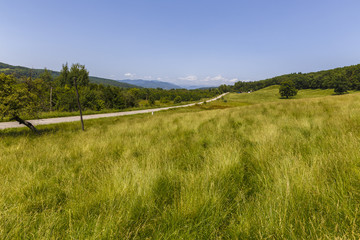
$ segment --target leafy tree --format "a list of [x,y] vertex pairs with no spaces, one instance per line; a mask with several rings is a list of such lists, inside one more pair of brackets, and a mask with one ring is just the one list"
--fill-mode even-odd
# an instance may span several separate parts
[[46,93],[47,91],[48,93],[48,95],[44,93],[41,97],[42,99],[43,104],[45,104],[46,100],[42,98],[50,99],[48,104],[49,108],[49,111],[52,111],[53,103],[53,88],[54,84],[53,82],[53,78],[50,72],[45,68],[43,73],[40,74],[39,79],[41,79],[44,85]]
[[71,88],[67,85],[61,88],[62,87],[60,87],[56,89],[57,95],[56,109],[60,111],[65,111],[69,112],[76,111],[78,108],[76,100],[76,93],[74,88]]
[[225,85],[227,84],[223,84],[219,86],[218,89],[220,93],[224,93],[230,91],[230,86]]
[[345,78],[346,77],[340,76],[336,76],[334,84],[334,90],[335,94],[343,94],[347,92],[348,90],[348,84]]
[[298,91],[295,87],[295,84],[291,81],[285,81],[283,82],[282,82],[279,89],[279,94],[280,92],[281,97],[285,97],[288,98],[296,95]]
[[176,96],[174,100],[174,103],[181,103],[182,102],[182,98],[180,96]]
[[50,71],[45,68],[43,73],[40,74],[39,78],[43,80],[47,85],[51,86],[53,81],[53,78]]
[[29,91],[28,87],[23,83],[17,83],[15,77],[11,75],[6,75],[2,73],[0,75],[0,114],[1,118],[8,117],[12,120],[16,120],[21,124],[23,124],[30,128],[33,131],[37,131],[35,127],[31,123],[26,121],[21,118],[21,115],[34,116],[36,112],[36,106],[37,100],[36,95]]
[[118,97],[122,97],[122,98],[125,102],[125,108],[134,107],[138,106],[138,103],[136,99],[133,95],[129,94],[126,90],[126,92],[121,92],[121,95]]
[[86,69],[84,65],[77,64],[73,64],[70,70],[69,75],[70,81],[73,85],[74,78],[76,78],[77,84],[79,86],[87,86],[89,83],[89,73]]
[[68,65],[67,63],[62,65],[62,71],[61,69],[60,74],[57,79],[59,82],[61,86],[65,86],[66,84],[70,85],[73,84],[68,81],[70,81],[69,76],[69,70]]
[[148,103],[151,105],[154,105],[155,103],[155,97],[152,95],[150,95],[148,99]]
[[76,78],[77,84],[79,86],[87,86],[89,83],[89,72],[86,70],[84,65],[76,64],[72,65],[70,71],[68,65],[66,62],[66,64],[62,66],[62,69],[58,78],[58,82],[59,81],[61,86],[70,85],[68,86],[73,86],[74,84],[74,78]]
[[169,101],[167,97],[161,97],[160,99],[160,103],[168,103]]

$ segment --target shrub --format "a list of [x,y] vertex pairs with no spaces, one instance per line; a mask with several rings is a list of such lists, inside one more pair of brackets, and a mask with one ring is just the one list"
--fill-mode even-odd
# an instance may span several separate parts
[[295,87],[295,84],[291,81],[285,81],[283,82],[282,82],[279,89],[279,94],[280,92],[281,97],[285,97],[288,98],[296,95],[298,91]]
[[182,98],[180,96],[176,96],[174,100],[174,103],[181,103],[182,102]]

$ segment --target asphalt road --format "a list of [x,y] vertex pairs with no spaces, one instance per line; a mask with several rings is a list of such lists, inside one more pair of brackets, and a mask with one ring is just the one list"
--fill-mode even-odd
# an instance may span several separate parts
[[[87,115],[83,115],[84,120],[101,118],[121,116],[148,113],[166,110],[170,109],[186,107],[193,106],[196,104],[201,104],[204,102],[198,102],[200,103],[195,103],[177,106],[173,106],[161,108],[150,109],[140,110],[121,112],[109,113],[99,114]],[[65,117],[53,118],[41,119],[29,120],[34,126],[39,125],[55,124],[59,123],[70,122],[80,121],[80,117],[78,116],[72,116],[70,117]],[[19,123],[14,121],[15,122],[0,122],[0,130],[3,129],[12,128],[27,127],[24,125]],[[225,93],[220,95],[215,98],[205,101],[208,102],[214,101],[216,100],[227,94],[228,93]]]

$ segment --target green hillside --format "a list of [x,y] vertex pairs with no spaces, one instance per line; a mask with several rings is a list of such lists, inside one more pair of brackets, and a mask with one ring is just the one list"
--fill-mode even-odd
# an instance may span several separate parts
[[[18,66],[14,66],[0,62],[0,73],[11,74],[12,74],[17,78],[26,77],[30,77],[36,78],[40,76],[40,74],[44,72],[44,69],[31,69],[26,67]],[[91,83],[101,84],[106,85],[114,86],[124,88],[135,88],[135,87],[139,88],[140,87],[131,84],[119,82],[114,80],[103,78],[96,77],[92,76],[88,76]],[[53,77],[55,77],[59,76],[59,72],[50,70],[51,73]]]
[[293,73],[258,81],[244,82],[236,82],[232,88],[233,91],[239,91],[244,92],[257,90],[273,85],[278,85],[285,81],[292,81],[295,85],[297,89],[333,89],[340,85],[344,86],[347,90],[360,90],[360,64],[355,65],[326,70],[316,72],[306,73]]
[[[276,86],[249,94],[232,94],[223,99],[201,106],[143,115],[85,121],[86,131],[82,133],[77,122],[39,127],[41,135],[33,135],[26,129],[15,129],[0,132],[0,232],[3,239],[21,239],[26,238],[43,239],[256,239],[360,239],[360,233],[360,114],[360,93],[333,96],[328,90],[309,90],[299,91],[299,99],[279,99],[276,95]],[[228,108],[218,110],[213,106],[223,106]]]

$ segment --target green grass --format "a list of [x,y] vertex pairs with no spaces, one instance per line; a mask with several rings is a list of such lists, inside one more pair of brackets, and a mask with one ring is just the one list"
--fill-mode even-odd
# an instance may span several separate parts
[[[269,102],[281,102],[298,99],[311,98],[316,98],[330,96],[334,95],[334,89],[311,89],[299,90],[297,95],[289,99],[284,99],[280,98],[279,89],[279,85],[275,85],[250,93],[231,93],[223,97],[223,99],[209,103],[209,104],[201,106],[196,107],[204,110],[219,109],[234,107],[237,107]],[[355,91],[350,91],[347,93],[351,94],[356,93]]]
[[[306,93],[310,98],[283,100],[272,96],[273,102],[251,99],[247,102],[253,105],[205,111],[199,108],[183,109],[142,115],[85,121],[86,132],[79,131],[79,123],[71,123],[39,127],[41,135],[33,135],[26,129],[0,130],[0,238],[7,239],[33,238],[38,239],[246,239],[360,239],[360,94],[320,97],[324,91]],[[241,95],[239,102],[246,102],[245,95],[252,99],[255,93]],[[231,101],[239,95],[228,95],[228,105],[235,104]],[[261,93],[265,99],[273,91],[268,88],[269,94]]]
[[[289,99],[281,99],[279,92],[279,85],[275,85],[250,93],[234,93],[230,94],[225,97],[228,101],[234,105],[239,104],[254,104],[267,102],[282,101],[286,101]],[[334,94],[334,89],[324,89],[326,90],[318,89],[307,89],[303,90],[299,90],[297,95],[290,99],[316,98],[319,97],[329,96]]]

